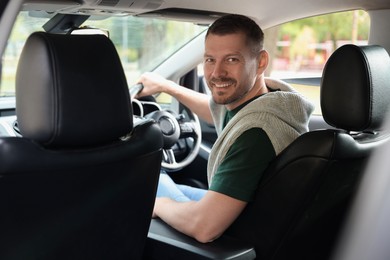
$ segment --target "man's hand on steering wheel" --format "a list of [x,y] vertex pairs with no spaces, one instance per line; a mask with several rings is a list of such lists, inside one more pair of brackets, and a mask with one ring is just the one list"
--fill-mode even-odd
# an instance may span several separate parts
[[[186,109],[189,118],[186,122],[184,114],[176,115],[174,112],[166,110],[158,110],[143,116],[154,119],[159,125],[163,135],[164,140],[162,168],[163,168],[169,171],[177,171],[189,165],[196,157],[199,151],[201,140],[201,129],[199,120],[196,114],[194,114],[190,109]],[[184,140],[189,151],[185,157],[179,160],[175,154],[175,148],[180,147],[180,140]],[[131,101],[133,101],[139,92],[143,90],[143,84],[135,84],[130,90]]]

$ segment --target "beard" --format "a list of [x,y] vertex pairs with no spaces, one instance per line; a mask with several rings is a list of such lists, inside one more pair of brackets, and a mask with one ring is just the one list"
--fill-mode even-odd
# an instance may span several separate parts
[[[213,86],[211,88],[212,96],[213,100],[216,104],[225,105],[231,104],[236,102],[243,98],[248,92],[250,88],[246,88],[237,85],[237,81],[235,79],[229,78],[213,78],[209,80],[209,86]],[[232,88],[235,90],[229,94],[226,90],[226,88]],[[225,85],[228,87],[216,87],[216,85]]]

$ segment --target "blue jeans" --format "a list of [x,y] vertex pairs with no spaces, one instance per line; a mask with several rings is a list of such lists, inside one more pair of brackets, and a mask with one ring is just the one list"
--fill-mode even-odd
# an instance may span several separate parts
[[198,201],[206,194],[207,190],[199,188],[192,187],[190,186],[177,184],[171,179],[169,175],[164,172],[161,172],[160,175],[156,197],[167,197],[179,202],[194,201]]

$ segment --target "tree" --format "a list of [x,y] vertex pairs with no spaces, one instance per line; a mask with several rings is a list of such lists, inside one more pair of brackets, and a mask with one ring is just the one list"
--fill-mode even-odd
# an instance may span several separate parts
[[281,26],[279,37],[280,40],[285,35],[289,35],[292,40],[296,39],[303,31],[306,26],[313,28],[317,42],[324,42],[328,40],[332,40],[334,49],[337,48],[337,41],[341,40],[364,39],[368,39],[369,25],[369,19],[368,14],[363,11],[348,11],[350,12],[335,13],[298,20]]
[[358,40],[367,40],[369,29],[369,17],[367,13],[359,10],[339,13],[335,13],[298,20],[281,25],[278,30],[279,32],[278,39],[280,43],[284,40],[284,46],[279,48],[276,54],[289,60],[289,66],[292,66],[292,69],[299,69],[303,63],[307,63],[310,68],[315,68],[319,69],[327,59],[332,52],[341,45],[347,43],[352,43],[359,44]]

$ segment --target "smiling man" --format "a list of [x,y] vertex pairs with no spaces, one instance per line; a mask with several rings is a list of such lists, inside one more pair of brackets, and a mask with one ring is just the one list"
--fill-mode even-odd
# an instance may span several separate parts
[[144,96],[162,92],[170,94],[204,120],[215,125],[218,136],[210,154],[208,165],[208,175],[209,189],[205,190],[176,184],[165,174],[161,173],[154,212],[154,217],[159,217],[176,229],[202,242],[209,242],[220,236],[234,221],[252,199],[264,171],[271,161],[287,146],[301,134],[308,130],[308,120],[313,109],[313,105],[284,82],[263,77],[268,64],[268,54],[263,48],[264,35],[261,29],[253,20],[241,15],[227,15],[216,20],[210,27],[206,35],[204,58],[204,74],[212,95],[211,99],[206,95],[188,89],[153,73],[145,73],[138,81],[145,86],[139,96]]

